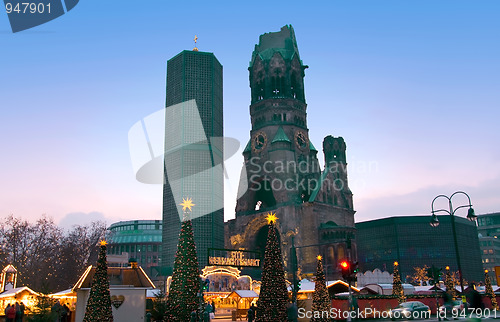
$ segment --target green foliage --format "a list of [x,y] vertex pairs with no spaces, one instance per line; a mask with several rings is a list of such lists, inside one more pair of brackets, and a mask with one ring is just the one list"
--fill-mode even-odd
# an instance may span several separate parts
[[313,315],[315,311],[320,312],[319,317],[312,316],[311,322],[326,322],[330,320],[326,318],[321,318],[322,315],[321,312],[329,311],[331,307],[330,303],[330,299],[326,285],[325,276],[321,258],[318,258],[317,266],[317,270],[315,278],[315,289],[313,295],[313,300],[312,307]]
[[498,310],[499,308],[497,303],[495,294],[494,294],[490,278],[487,271],[485,271],[485,288],[486,294],[490,299],[492,304],[492,308]]
[[414,271],[413,275],[410,275],[406,277],[413,282],[412,283],[412,284],[417,285],[421,285],[423,281],[424,283],[428,281],[429,279],[427,276],[427,269],[430,268],[426,265],[425,265],[421,267],[413,267]]
[[401,279],[398,267],[398,263],[394,263],[393,282],[393,287],[392,294],[398,298],[398,302],[401,303],[405,301],[404,291],[402,285]]
[[155,296],[154,300],[153,298],[151,313],[153,321],[163,321],[166,316],[167,306],[166,307],[167,298],[166,294],[162,291],[160,290]]
[[45,295],[37,296],[34,307],[30,309],[28,308],[26,320],[30,322],[53,322],[56,318],[56,313],[51,310],[52,306],[55,304],[55,300]]
[[105,243],[101,243],[97,264],[93,278],[90,294],[88,299],[84,318],[82,322],[93,322],[97,321],[102,322],[113,322],[110,293],[109,288],[109,283],[107,271],[106,251],[106,247]]
[[200,287],[199,266],[197,258],[196,249],[191,220],[186,220],[182,222],[177,251],[174,264],[174,269],[166,304],[167,312],[167,321],[176,322],[183,322],[190,321],[190,315],[192,311],[197,309],[199,300],[197,296]]
[[257,306],[258,306],[256,322],[276,322],[287,321],[287,311],[288,294],[285,280],[285,276],[281,251],[281,247],[279,243],[277,235],[278,233],[272,221],[268,226],[268,235],[264,257],[264,263],[262,275],[262,281],[260,295]]

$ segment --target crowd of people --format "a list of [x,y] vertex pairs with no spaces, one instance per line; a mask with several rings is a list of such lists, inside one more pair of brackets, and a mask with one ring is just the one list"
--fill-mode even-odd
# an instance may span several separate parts
[[24,315],[25,307],[23,303],[16,302],[14,305],[8,304],[4,311],[6,322],[19,322],[23,321]]

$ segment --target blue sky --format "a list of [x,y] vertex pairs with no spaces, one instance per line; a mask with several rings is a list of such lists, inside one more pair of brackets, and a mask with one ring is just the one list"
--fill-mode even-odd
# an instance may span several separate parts
[[[469,193],[477,213],[500,211],[500,133],[497,129],[500,97],[500,2],[495,0],[471,1],[456,0],[391,1],[387,0],[286,2],[278,3],[265,1],[173,2],[169,1],[109,2],[82,0],[72,11],[52,22],[12,35],[6,13],[0,14],[0,104],[2,125],[0,129],[0,218],[12,214],[34,219],[44,213],[65,225],[104,217],[108,223],[120,220],[161,218],[162,187],[137,183],[131,166],[127,137],[128,131],[133,124],[164,106],[166,61],[182,50],[192,48],[194,35],[199,36],[198,47],[203,51],[214,52],[224,68],[224,134],[246,144],[250,132],[248,66],[253,48],[260,34],[278,30],[287,23],[294,26],[302,61],[307,65],[305,83],[310,138],[319,151],[325,135],[343,136],[347,143],[350,181],[357,221],[397,215],[428,214],[433,196],[463,190]],[[234,216],[234,201],[227,204],[225,218]],[[457,206],[465,201],[457,197]]]

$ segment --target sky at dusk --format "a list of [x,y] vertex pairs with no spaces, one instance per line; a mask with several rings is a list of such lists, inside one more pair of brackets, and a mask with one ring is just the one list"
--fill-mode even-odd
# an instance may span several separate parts
[[[165,106],[166,61],[181,51],[194,48],[193,38],[197,34],[199,51],[213,52],[224,67],[224,134],[247,144],[250,130],[248,64],[260,34],[279,31],[287,23],[294,27],[301,59],[307,66],[305,81],[309,137],[319,151],[318,157],[323,165],[322,142],[326,135],[342,136],[347,144],[348,172],[357,222],[391,216],[430,214],[430,203],[436,195],[462,190],[469,194],[477,214],[500,211],[500,133],[498,126],[500,115],[500,2],[496,0],[469,1],[461,0],[402,0],[249,2],[231,1],[102,1],[82,0],[72,11],[48,23],[16,34],[11,32],[6,12],[0,14],[0,218],[13,214],[33,221],[45,213],[65,227],[102,218],[109,224],[120,220],[162,219],[162,186],[136,182],[129,151],[128,132],[135,123]],[[236,181],[226,184],[225,219],[234,218]],[[230,161],[230,173],[239,173],[242,159]],[[453,201],[457,206],[467,202],[458,196]]]

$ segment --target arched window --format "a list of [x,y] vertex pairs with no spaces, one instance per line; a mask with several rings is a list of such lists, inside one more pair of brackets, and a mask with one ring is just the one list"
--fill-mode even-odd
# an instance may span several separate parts
[[277,84],[277,81],[275,76],[273,76],[272,75],[271,80],[272,96],[278,96],[279,92]]
[[271,82],[272,96],[276,97],[281,96],[283,95],[284,83],[285,83],[284,78],[285,77],[281,76],[280,77],[281,71],[280,69],[276,69],[273,74],[274,74],[271,78]]
[[338,261],[339,261],[345,258],[345,254],[344,247],[342,246],[338,246],[337,255],[338,253]]
[[261,100],[264,99],[265,90],[264,89],[264,84],[263,80],[258,80],[256,86],[256,98],[257,100]]
[[335,253],[334,248],[333,246],[329,246],[328,249],[327,256],[328,254],[328,259],[329,263],[335,263]]
[[298,94],[298,88],[297,77],[295,72],[293,72],[291,76],[291,95],[293,98],[297,98]]

